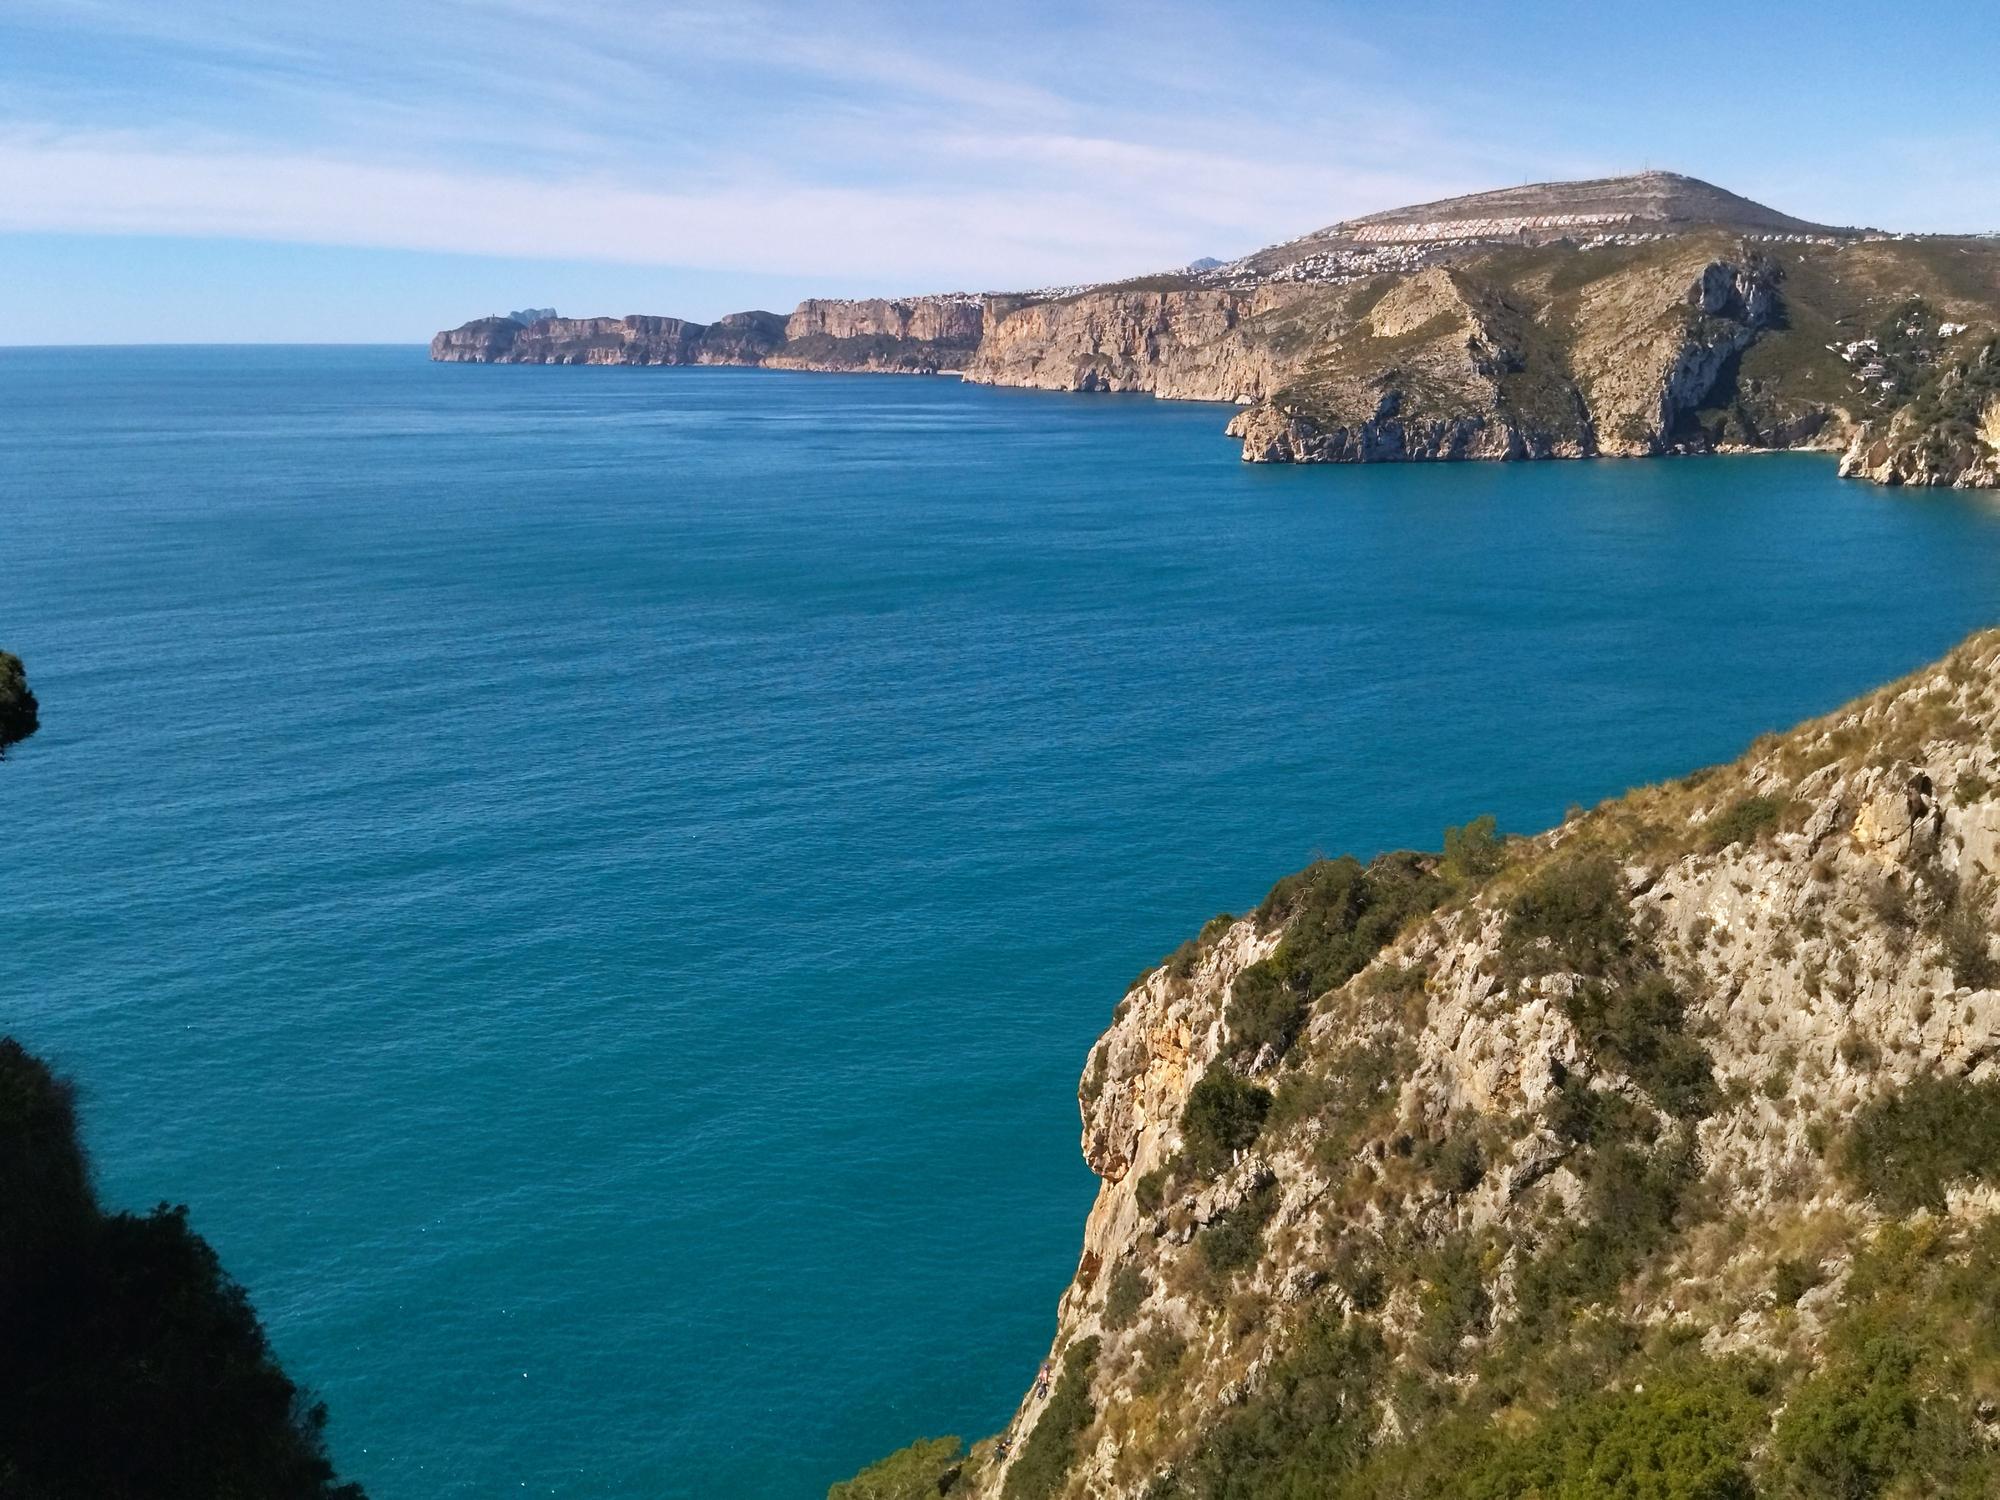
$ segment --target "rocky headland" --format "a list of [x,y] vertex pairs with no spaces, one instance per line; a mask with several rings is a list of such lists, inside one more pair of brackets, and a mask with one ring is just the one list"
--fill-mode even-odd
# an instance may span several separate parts
[[740,312],[706,325],[659,317],[480,319],[434,337],[433,359],[491,363],[746,365],[802,370],[957,374],[970,381],[1068,391],[1134,392],[1243,406],[1228,428],[1251,462],[1354,462],[1581,457],[1798,449],[1840,453],[1842,473],[1884,484],[1977,487],[2000,485],[2000,239],[1902,235],[1809,223],[1688,177],[1652,171],[1621,178],[1511,188],[1348,220],[1242,258],[1119,283],[1023,292],[804,302],[790,314]]
[[1086,1061],[1078,1096],[1084,1157],[1101,1182],[1046,1364],[1003,1434],[972,1446],[932,1439],[869,1469],[835,1496],[1148,1497],[1797,1497],[2000,1493],[2000,838],[2000,632],[1987,632],[1917,675],[1685,780],[1631,792],[1533,838],[1502,838],[1486,819],[1446,831],[1442,852],[1324,861],[1280,882],[1252,914],[1220,917],[1130,987]]

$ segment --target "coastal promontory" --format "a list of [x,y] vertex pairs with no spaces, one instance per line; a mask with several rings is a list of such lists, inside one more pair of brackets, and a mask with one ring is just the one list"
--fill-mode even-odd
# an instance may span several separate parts
[[800,370],[951,374],[987,384],[1235,403],[1245,408],[1229,425],[1246,461],[1291,463],[1587,457],[1798,449],[1842,454],[1842,473],[1891,485],[1993,487],[2000,477],[2000,243],[1995,237],[1912,235],[1807,222],[1689,177],[1650,171],[1620,178],[1519,187],[1368,215],[1232,260],[1102,285],[889,299],[809,299],[790,314],[739,312],[706,325],[662,317],[479,319],[433,338],[434,360],[500,363],[685,365],[729,364]]

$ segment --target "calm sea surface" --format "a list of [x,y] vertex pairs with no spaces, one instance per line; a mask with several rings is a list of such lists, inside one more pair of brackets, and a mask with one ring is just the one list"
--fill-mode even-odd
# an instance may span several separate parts
[[979,389],[940,379],[436,365],[398,349],[0,351],[0,643],[27,658],[48,727],[0,768],[0,1022],[76,1078],[105,1197],[125,1207],[182,1199],[256,1301],[288,1366],[329,1400],[336,1459],[380,1500],[503,1495],[803,1497],[917,1435],[995,1431],[1041,1359],[1093,1186],[1076,1152],[1075,1076],[1126,980],[1220,909],[1241,909],[1314,853],[1436,843],[1443,824],[1489,810],[1520,831],[1635,783],[1681,772],[1925,661],[2000,613],[2000,519],[1986,502],[1843,485],[1823,458],[1302,470],[1241,466],[1215,407]]

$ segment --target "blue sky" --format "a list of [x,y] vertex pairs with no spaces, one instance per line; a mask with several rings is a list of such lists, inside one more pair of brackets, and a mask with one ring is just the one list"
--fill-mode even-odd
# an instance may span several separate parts
[[2000,26],[1989,0],[1904,6],[1787,0],[1723,10],[1544,0],[1507,3],[1176,3],[676,3],[670,0],[7,0],[0,4],[0,275],[11,342],[424,339],[435,327],[518,305],[707,317],[749,306],[787,308],[801,296],[1021,287],[1114,277],[1245,251],[1357,213],[1506,183],[1661,167],[1685,170],[1810,218],[1918,229],[2000,229],[2000,136],[1991,99],[2000,64]]

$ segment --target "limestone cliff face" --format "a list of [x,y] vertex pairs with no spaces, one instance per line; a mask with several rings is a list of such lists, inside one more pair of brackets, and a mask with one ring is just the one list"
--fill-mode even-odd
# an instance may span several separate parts
[[1173,399],[1251,401],[1263,398],[1299,372],[1308,349],[1302,342],[1285,348],[1258,321],[1306,295],[1296,288],[1262,288],[1250,293],[1208,289],[1159,291],[1109,289],[1061,299],[996,305],[988,330],[964,375],[981,383],[1079,391],[1142,392]]
[[454,329],[439,331],[431,341],[430,356],[433,361],[472,363],[503,362],[524,326],[508,318],[495,317],[476,320]]
[[908,299],[809,299],[801,303],[786,321],[785,336],[789,341],[814,338],[851,339],[883,338],[937,344],[977,345],[983,331],[983,305],[981,299],[968,297],[920,297]]
[[753,312],[730,315],[708,326],[673,318],[641,316],[618,318],[543,318],[526,325],[504,318],[488,318],[437,334],[432,341],[431,358],[443,362],[518,363],[576,365],[669,365],[757,363],[782,340],[782,322],[773,314]]
[[[1745,1476],[1784,1461],[1783,1402],[1806,1400],[1848,1344],[1847,1278],[1891,1249],[1904,1161],[1850,1145],[1866,1122],[1897,1118],[1908,1089],[1972,1100],[2000,1076],[2000,888],[2000,631],[1976,637],[1943,663],[1715,770],[1613,801],[1496,857],[1304,1010],[1295,1041],[1249,1050],[1240,1035],[1288,951],[1355,915],[1227,918],[1132,988],[1089,1057],[1079,1097],[1084,1157],[1100,1179],[1075,1279],[1060,1300],[1050,1368],[1066,1373],[1027,1394],[1002,1443],[975,1446],[953,1493],[1000,1496],[1017,1464],[1036,1468],[1033,1493],[1101,1497],[1268,1493],[1252,1481],[1284,1470],[1281,1437],[1344,1421],[1350,1446],[1317,1461],[1320,1494],[1344,1473],[1417,1466],[1432,1423],[1461,1440],[1491,1413],[1493,1443],[1530,1432],[1594,1387],[1555,1395],[1515,1372],[1556,1356],[1632,1372],[1656,1329],[1689,1359],[1767,1356],[1791,1362],[1741,1450]],[[1970,1244],[2000,1201],[2000,1160],[1920,1185],[1936,1256]],[[1217,1078],[1267,1103],[1230,1150],[1196,1170],[1193,1100]],[[1320,1406],[1334,1339],[1356,1363],[1337,1407]],[[1976,1432],[1972,1394],[1937,1395]]]
[[1692,236],[1674,251],[1605,259],[1579,288],[1521,278],[1511,256],[1454,267],[1433,266],[1391,283],[1365,317],[1315,350],[1299,377],[1229,427],[1252,462],[1361,462],[1569,457],[1654,454],[1674,446],[1676,431],[1775,315],[1778,271],[1770,261],[1714,258],[1721,243]]

